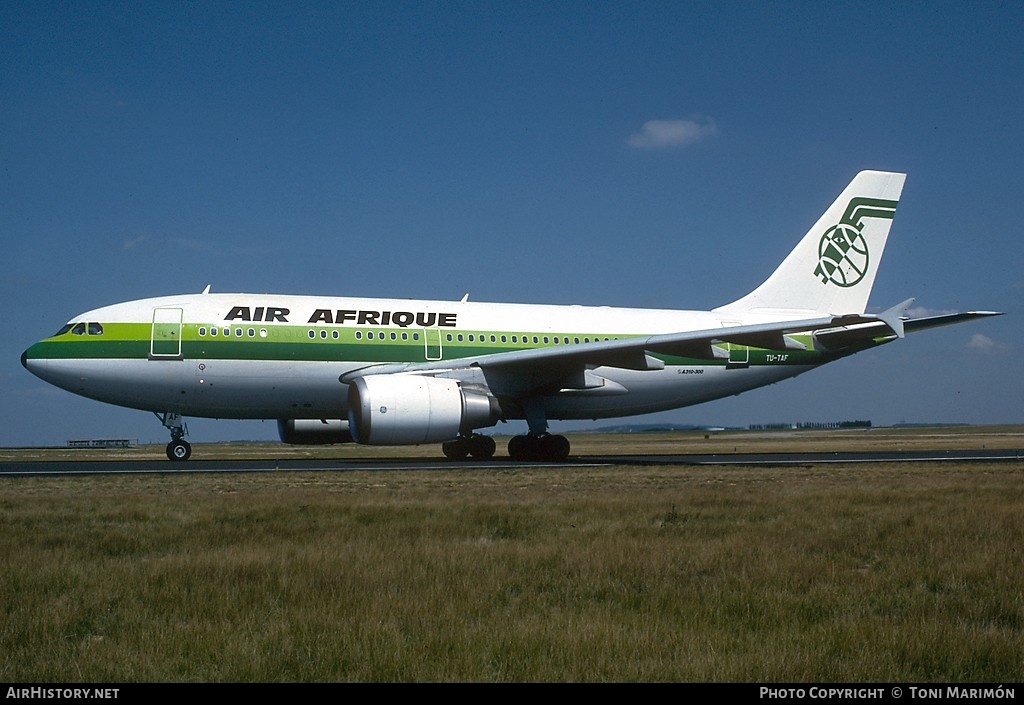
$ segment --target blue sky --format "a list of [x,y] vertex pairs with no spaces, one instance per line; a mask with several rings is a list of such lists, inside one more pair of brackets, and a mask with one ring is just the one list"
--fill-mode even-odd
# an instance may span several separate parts
[[[165,443],[168,434],[151,415],[74,397],[31,376],[19,364],[20,352],[81,311],[128,299],[203,290],[457,299],[468,292],[473,300],[705,309],[734,300],[762,281],[858,170],[869,168],[909,173],[871,301],[875,311],[915,296],[921,311],[1000,310],[1007,316],[918,334],[769,388],[639,421],[736,425],[780,421],[870,419],[877,424],[912,422],[1022,423],[1024,258],[1019,215],[1024,189],[1024,52],[1019,36],[1024,14],[1021,3],[723,2],[277,2],[13,2],[0,3],[0,223],[4,258],[0,445],[63,444],[66,439],[111,436]],[[191,441],[276,437],[273,423],[190,420]]]

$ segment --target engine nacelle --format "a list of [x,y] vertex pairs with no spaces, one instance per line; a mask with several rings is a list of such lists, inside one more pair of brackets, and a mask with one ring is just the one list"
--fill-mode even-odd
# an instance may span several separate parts
[[496,399],[488,394],[464,389],[455,380],[415,375],[392,374],[361,377],[350,383],[348,395],[349,427],[355,440],[359,443],[373,445],[409,445],[447,441],[475,429],[494,425],[500,417],[500,408]]
[[288,444],[307,445],[321,445],[353,442],[353,438],[349,428],[348,421],[337,419],[280,419],[278,423],[278,430],[281,441]]

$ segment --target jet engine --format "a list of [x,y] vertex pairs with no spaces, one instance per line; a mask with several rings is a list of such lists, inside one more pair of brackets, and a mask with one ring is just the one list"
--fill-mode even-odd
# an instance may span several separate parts
[[360,443],[372,445],[410,445],[451,440],[462,434],[469,434],[473,429],[492,426],[499,420],[501,413],[500,406],[495,398],[486,393],[462,388],[456,380],[415,375],[391,374],[361,377],[350,383],[348,395],[349,427],[355,440]]
[[283,443],[301,445],[321,445],[353,442],[353,438],[349,428],[348,421],[337,419],[282,419],[277,421],[280,439]]

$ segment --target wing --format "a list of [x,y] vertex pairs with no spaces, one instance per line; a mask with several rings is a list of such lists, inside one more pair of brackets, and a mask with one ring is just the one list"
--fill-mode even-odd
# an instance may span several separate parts
[[496,353],[439,361],[373,365],[348,372],[340,380],[345,383],[370,375],[411,373],[453,378],[486,386],[495,394],[525,396],[556,392],[561,389],[584,389],[605,384],[606,380],[590,373],[597,367],[610,367],[634,370],[664,369],[664,362],[653,355],[662,355],[712,360],[729,356],[720,344],[732,343],[774,350],[807,349],[791,335],[813,333],[827,350],[832,351],[881,338],[903,337],[904,331],[944,324],[992,314],[987,312],[956,314],[957,319],[940,322],[939,317],[919,326],[899,317],[910,301],[878,315],[859,314],[813,318],[627,338]]

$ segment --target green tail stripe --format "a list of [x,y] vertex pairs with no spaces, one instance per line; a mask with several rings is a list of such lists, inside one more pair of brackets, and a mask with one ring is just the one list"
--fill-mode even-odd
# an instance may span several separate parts
[[840,223],[853,225],[860,230],[862,219],[868,217],[892,219],[899,201],[867,198],[854,198],[850,202]]

